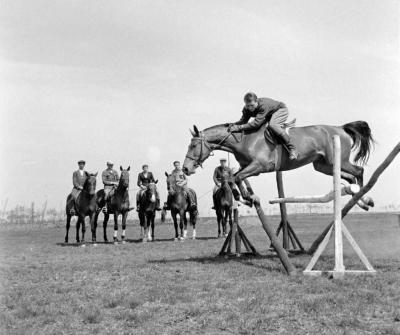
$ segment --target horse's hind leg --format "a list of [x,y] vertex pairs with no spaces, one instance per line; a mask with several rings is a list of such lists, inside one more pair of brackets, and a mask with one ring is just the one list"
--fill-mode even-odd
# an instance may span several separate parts
[[95,213],[93,213],[88,217],[90,218],[90,222],[92,237],[92,241],[94,244],[95,246],[96,242],[96,236],[97,224],[97,220],[95,220]]
[[68,243],[68,239],[70,238],[68,238],[70,226],[71,216],[70,214],[67,214],[66,230],[65,241],[65,243]]
[[85,221],[85,217],[83,217],[81,218],[82,230],[82,235],[81,242],[84,246],[85,242],[85,236],[86,228]]
[[79,233],[81,221],[81,217],[80,219],[79,215],[76,223],[76,242],[79,243],[80,243]]
[[218,233],[218,238],[221,237],[221,216],[220,211],[218,208],[216,214],[217,215],[217,219]]

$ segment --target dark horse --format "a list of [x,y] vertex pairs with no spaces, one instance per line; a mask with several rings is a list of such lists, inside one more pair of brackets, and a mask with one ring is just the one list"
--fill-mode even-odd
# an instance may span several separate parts
[[[68,237],[71,219],[72,216],[76,215],[78,218],[76,225],[76,239],[77,243],[81,242],[85,246],[85,219],[88,215],[90,219],[91,228],[94,224],[94,220],[97,207],[96,202],[96,181],[97,173],[93,174],[87,173],[87,178],[82,189],[75,202],[71,194],[67,196],[66,207],[66,217],[67,215],[66,230],[65,243],[68,243]],[[79,230],[81,224],[82,226],[82,240],[79,239]],[[93,233],[93,227],[91,232]]]
[[[298,159],[293,161],[289,160],[286,150],[282,150],[282,154],[279,160],[281,164],[277,164],[277,145],[265,140],[264,132],[265,125],[255,132],[248,132],[233,134],[228,131],[229,124],[218,125],[208,128],[201,132],[194,126],[193,136],[183,166],[184,173],[188,175],[195,173],[196,168],[206,160],[214,150],[221,150],[233,153],[241,168],[234,176],[243,198],[249,201],[254,201],[254,197],[250,196],[243,184],[243,180],[249,177],[268,172],[292,170],[308,164],[313,163],[315,170],[328,175],[333,175],[333,135],[339,135],[341,142],[341,177],[350,183],[356,183],[363,187],[363,167],[350,163],[350,156],[352,149],[356,147],[355,162],[363,164],[367,162],[373,140],[369,126],[365,121],[356,121],[340,126],[317,125],[291,128],[290,135],[299,153]],[[368,196],[362,199],[366,205],[373,206],[373,201]]]
[[[187,199],[185,194],[185,190],[181,187],[175,184],[173,176],[165,172],[167,179],[167,187],[169,196],[168,199],[168,203],[174,223],[175,233],[175,240],[184,240],[187,236],[187,220],[186,213],[189,213],[190,217],[190,222],[193,227],[193,232],[192,239],[196,239],[196,223],[197,215],[196,211],[190,209],[189,203]],[[180,221],[179,227],[181,232],[179,236],[178,230],[177,215],[179,215]]]
[[[139,213],[140,226],[143,231],[141,235],[143,236],[142,241],[145,242],[154,240],[154,223],[156,212],[156,185],[157,181],[155,183],[151,183],[148,185],[146,190],[140,199],[140,208]],[[151,232],[149,231],[151,226]]]
[[110,214],[114,214],[114,235],[113,239],[114,243],[118,243],[118,217],[121,213],[122,217],[122,232],[121,237],[122,243],[125,243],[125,234],[127,217],[130,210],[134,209],[130,207],[129,196],[129,176],[130,166],[125,170],[120,166],[121,174],[118,185],[115,189],[109,200],[106,205],[104,198],[105,196],[104,189],[97,191],[97,198],[98,210],[96,213],[94,222],[95,222],[93,230],[94,240],[96,239],[96,233],[97,221],[101,208],[107,207],[104,213],[103,229],[104,237],[104,241],[108,243],[107,233],[106,229]]
[[227,236],[227,223],[229,219],[230,227],[232,224],[232,216],[233,200],[233,196],[228,177],[229,177],[225,172],[221,178],[221,185],[214,195],[215,211],[216,211],[218,226],[218,237],[221,237],[221,223],[222,227],[224,236]]

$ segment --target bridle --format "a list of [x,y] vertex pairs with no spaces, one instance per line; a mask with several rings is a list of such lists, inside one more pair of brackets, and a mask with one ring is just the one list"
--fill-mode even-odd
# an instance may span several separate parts
[[[211,144],[207,141],[203,133],[204,132],[199,132],[199,136],[195,137],[192,138],[192,142],[195,141],[200,142],[201,144],[200,150],[200,154],[198,158],[192,156],[188,154],[185,157],[195,162],[195,166],[199,166],[202,167],[202,163],[210,156],[213,156],[215,148],[212,148]],[[216,147],[220,146],[226,139],[232,135],[230,131],[221,141],[214,145]],[[203,154],[204,148],[208,149],[208,155],[203,158]]]

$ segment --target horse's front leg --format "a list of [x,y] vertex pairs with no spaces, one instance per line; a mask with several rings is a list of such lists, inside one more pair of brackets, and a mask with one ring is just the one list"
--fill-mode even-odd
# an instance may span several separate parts
[[109,218],[109,214],[107,211],[105,214],[104,212],[103,227],[103,233],[104,241],[107,242],[108,242],[107,233],[107,226]]
[[123,244],[125,244],[126,227],[126,223],[128,214],[128,211],[127,211],[122,214],[122,230],[121,239]]
[[183,233],[183,239],[186,239],[187,237],[187,216],[185,211],[184,213],[183,222],[184,226]]
[[114,214],[114,233],[113,238],[114,244],[117,244],[118,242],[118,237],[117,239],[118,233],[118,220],[119,212],[115,211]]
[[197,217],[195,213],[191,212],[190,215],[190,221],[192,225],[193,229],[192,238],[193,240],[196,239],[196,219]]
[[76,224],[76,242],[79,243],[80,243],[79,231],[80,229],[81,222],[81,218],[82,217],[78,216]]
[[96,244],[96,235],[97,225],[97,221],[96,217],[95,212],[94,212],[89,215],[91,231],[92,235],[92,242],[95,246]]
[[227,236],[227,224],[229,216],[229,209],[226,208],[224,212],[226,213],[224,213],[223,226],[224,236]]
[[241,170],[235,175],[235,181],[240,191],[241,195],[243,199],[249,201],[251,204],[247,204],[250,205],[252,204],[254,197],[250,195],[250,194],[247,189],[243,184],[243,181],[247,178],[252,176],[256,176],[263,172],[264,168],[257,162],[252,163]]
[[86,229],[85,220],[85,216],[83,216],[82,218],[81,216],[82,232],[82,236],[81,241],[82,245],[85,245],[85,235]]
[[171,215],[173,219],[175,232],[175,240],[178,240],[179,235],[178,232],[177,214],[175,211],[171,211]]
[[179,226],[180,230],[180,239],[183,239],[184,238],[183,235],[184,222],[185,216],[186,216],[185,211],[181,210],[179,214],[180,218],[180,222]]

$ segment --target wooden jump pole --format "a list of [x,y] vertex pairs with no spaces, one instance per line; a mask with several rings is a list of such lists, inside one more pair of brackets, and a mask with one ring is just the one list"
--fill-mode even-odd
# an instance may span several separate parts
[[[389,154],[386,159],[382,162],[374,172],[366,185],[360,189],[360,191],[353,196],[350,200],[343,208],[341,211],[341,218],[343,219],[365,194],[370,191],[377,181],[378,179],[385,169],[389,166],[400,151],[400,141]],[[325,229],[321,234],[313,243],[307,252],[310,254],[314,253],[325,237],[328,233],[332,226],[333,226],[334,222],[331,222]]]
[[269,224],[263,210],[260,205],[260,201],[258,197],[254,195],[254,192],[248,180],[246,179],[243,181],[246,185],[248,191],[253,198],[254,204],[258,215],[262,224],[263,228],[269,237],[272,245],[281,261],[289,276],[296,275],[296,270],[290,261],[290,260],[286,251],[280,243],[274,232],[272,228]]
[[[280,206],[281,221],[276,231],[276,235],[279,236],[279,232],[282,231],[282,240],[283,248],[288,251],[304,253],[305,250],[294,231],[289,222],[287,212],[286,203],[282,202],[281,201]],[[277,170],[276,175],[276,179],[278,194],[278,198],[284,198],[285,196],[284,192],[282,172]],[[292,243],[293,249],[290,249],[290,242]]]

